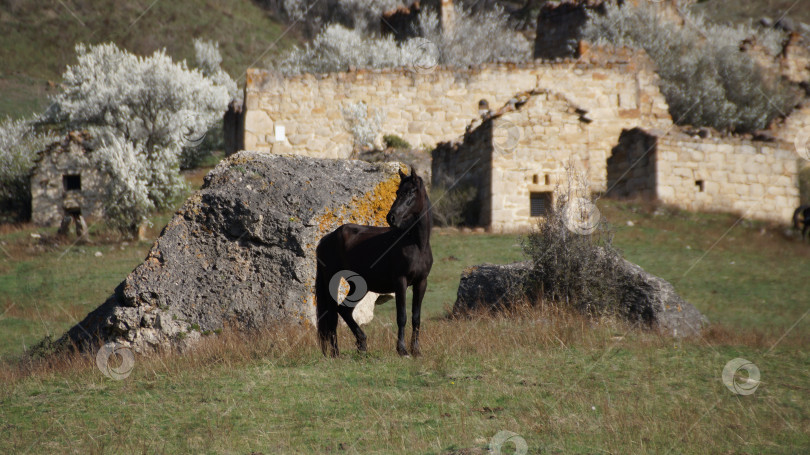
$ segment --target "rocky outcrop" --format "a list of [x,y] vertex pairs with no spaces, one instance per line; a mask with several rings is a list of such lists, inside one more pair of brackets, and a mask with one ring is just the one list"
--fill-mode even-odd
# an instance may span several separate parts
[[483,264],[470,267],[464,270],[461,277],[457,294],[457,300],[454,305],[453,312],[457,314],[473,310],[488,308],[497,309],[508,308],[525,298],[525,289],[531,270],[531,262],[526,261],[503,265],[489,264]]
[[[147,352],[155,348],[182,347],[203,335],[226,327],[238,329],[256,328],[275,321],[289,320],[305,325],[314,324],[314,281],[316,268],[315,247],[322,236],[342,224],[349,222],[385,226],[385,216],[393,202],[399,182],[399,163],[368,163],[360,161],[333,160],[250,152],[240,152],[223,161],[206,176],[202,189],[191,196],[163,230],[144,261],[115,290],[108,300],[65,334],[60,342],[84,347],[102,342],[119,342],[139,352]],[[361,320],[370,320],[367,309],[360,308]],[[369,295],[364,303],[373,306],[376,295]]]
[[[617,312],[632,322],[638,321],[643,322],[646,327],[659,330],[674,337],[685,337],[699,334],[708,321],[695,307],[681,298],[669,282],[645,271],[639,266],[619,257],[614,264],[620,275],[624,288],[622,306]],[[453,312],[460,315],[474,309],[489,308],[495,310],[508,308],[517,302],[525,301],[533,271],[531,262],[527,261],[504,265],[485,264],[468,268],[462,275]]]

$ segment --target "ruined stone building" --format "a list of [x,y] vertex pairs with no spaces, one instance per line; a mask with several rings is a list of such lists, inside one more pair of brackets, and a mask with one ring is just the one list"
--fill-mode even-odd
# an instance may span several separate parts
[[59,224],[68,215],[86,218],[98,218],[104,215],[103,202],[103,174],[93,163],[90,157],[92,150],[89,144],[90,136],[85,132],[71,132],[60,141],[53,143],[38,153],[31,179],[32,221],[37,224],[54,226]]
[[792,145],[781,141],[766,142],[726,137],[690,135],[679,129],[667,131],[645,131],[639,128],[623,131],[607,162],[608,196],[623,198],[640,198],[658,201],[687,210],[732,212],[748,218],[789,223],[794,210],[799,204],[798,174],[799,160]]
[[518,94],[502,108],[471,123],[467,131],[459,140],[440,143],[432,153],[432,186],[462,190],[476,188],[475,202],[470,205],[480,210],[472,216],[472,222],[496,232],[528,230],[553,207],[556,186],[564,183],[567,165],[574,166],[578,171],[605,185],[605,154],[599,148],[591,149],[590,139],[594,123],[585,111],[574,105],[562,95],[546,91],[532,91]]
[[268,71],[253,69],[247,71],[244,145],[246,149],[276,153],[291,153],[315,157],[348,158],[352,152],[352,138],[341,110],[349,103],[365,102],[369,110],[382,112],[381,134],[396,134],[416,147],[433,149],[438,143],[456,139],[477,113],[479,100],[485,99],[493,106],[503,106],[517,93],[529,90],[548,90],[562,94],[588,113],[603,129],[592,129],[598,136],[592,137],[592,144],[607,152],[622,129],[637,126],[648,128],[665,128],[672,123],[666,102],[658,88],[656,75],[646,54],[640,51],[594,47],[579,59],[554,62],[536,60],[519,64],[495,63],[465,68],[437,67],[425,72],[403,68],[379,70],[362,70],[322,74],[305,74],[286,78]]

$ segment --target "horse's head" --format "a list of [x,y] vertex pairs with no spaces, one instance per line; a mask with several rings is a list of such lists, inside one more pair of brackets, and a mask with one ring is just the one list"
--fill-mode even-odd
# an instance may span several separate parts
[[405,175],[400,169],[399,173],[401,180],[398,190],[396,192],[396,199],[386,217],[388,224],[392,227],[398,229],[405,229],[419,221],[422,214],[428,207],[427,193],[422,178],[417,175],[413,167],[411,167],[411,171],[409,175]]

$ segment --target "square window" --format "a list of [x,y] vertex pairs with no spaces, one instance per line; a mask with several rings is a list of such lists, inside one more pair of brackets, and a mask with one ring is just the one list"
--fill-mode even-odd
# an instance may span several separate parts
[[81,190],[81,175],[63,175],[63,186],[65,191],[77,191]]
[[530,195],[530,217],[537,217],[546,216],[549,212],[551,208],[551,192],[532,192]]

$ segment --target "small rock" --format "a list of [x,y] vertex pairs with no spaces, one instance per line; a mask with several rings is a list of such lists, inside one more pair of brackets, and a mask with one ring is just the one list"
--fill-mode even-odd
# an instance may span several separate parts
[[96,251],[94,254],[95,257],[102,257],[103,255],[104,254],[100,251]]
[[632,227],[634,226],[634,222],[629,220],[626,223],[627,226]]
[[35,239],[40,239],[41,237],[41,235],[37,233],[31,233],[30,236]]

